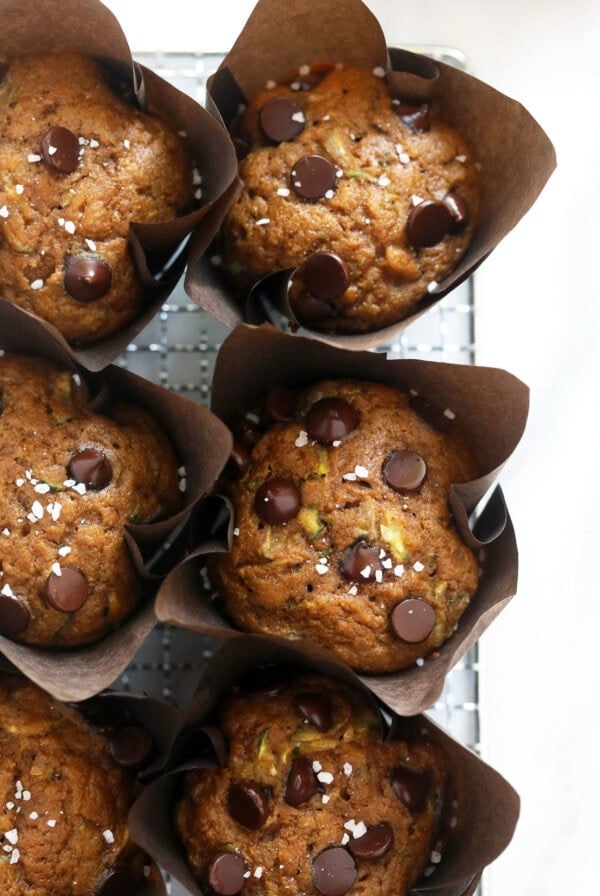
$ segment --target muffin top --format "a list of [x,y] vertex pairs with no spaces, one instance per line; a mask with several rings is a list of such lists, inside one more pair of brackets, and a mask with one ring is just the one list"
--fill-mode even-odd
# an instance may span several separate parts
[[129,222],[156,223],[171,220],[177,212],[191,205],[193,187],[191,162],[181,138],[164,122],[128,104],[107,85],[105,72],[94,60],[74,53],[24,55],[8,62],[0,86],[0,295],[49,321],[72,342],[90,343],[120,329],[139,312],[143,290],[128,246]]
[[150,522],[175,512],[180,506],[178,467],[172,446],[152,416],[144,409],[119,402],[110,409],[110,416],[88,411],[82,405],[78,377],[48,361],[37,358],[7,355],[0,358],[0,632],[25,643],[48,647],[74,646],[95,641],[119,625],[132,611],[142,596],[142,587],[124,538],[124,524]]
[[[363,697],[335,681],[307,673],[288,678],[265,679],[258,690],[240,692],[225,702],[221,712],[221,727],[230,745],[227,766],[187,773],[175,820],[192,869],[209,893],[271,896],[311,894],[338,896],[347,892],[364,896],[403,896],[431,862],[439,862],[437,835],[441,829],[442,804],[448,781],[448,763],[440,748],[423,738],[382,742],[379,717]],[[446,813],[449,829],[457,826],[457,818]]]
[[452,270],[472,240],[479,206],[479,180],[473,155],[461,136],[443,121],[435,104],[412,105],[391,96],[383,73],[321,64],[304,68],[291,82],[260,92],[231,128],[241,156],[240,175],[245,187],[225,219],[223,258],[226,272],[243,290],[265,275],[281,269],[298,268],[289,297],[300,322],[322,331],[345,333],[374,331],[403,319],[413,311],[417,302]]
[[242,477],[225,482],[224,488],[234,502],[235,528],[231,551],[211,558],[211,573],[230,616],[244,630],[293,638],[306,636],[331,650],[336,657],[361,672],[396,672],[432,652],[452,634],[478,583],[478,562],[456,530],[448,501],[450,484],[476,479],[478,465],[450,409],[443,410],[420,396],[381,384],[340,379],[322,381],[300,392],[278,387],[269,392],[260,415],[249,415],[259,426],[243,421],[233,455],[241,467]]

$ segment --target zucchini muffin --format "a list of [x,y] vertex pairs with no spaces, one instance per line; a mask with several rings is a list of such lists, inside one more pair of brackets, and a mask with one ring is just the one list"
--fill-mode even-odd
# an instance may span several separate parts
[[324,64],[301,68],[291,81],[260,92],[231,127],[240,157],[240,176],[245,186],[225,220],[223,259],[226,273],[244,290],[262,277],[281,269],[298,269],[291,284],[290,303],[300,322],[326,332],[349,333],[374,331],[402,320],[453,269],[472,241],[479,207],[479,179],[474,157],[462,137],[441,120],[435,104],[412,105],[390,95],[383,68],[373,72]]
[[107,415],[89,412],[82,406],[79,376],[39,358],[6,355],[0,358],[0,633],[28,644],[53,648],[69,647],[94,642],[123,623],[143,597],[143,587],[124,537],[124,524],[149,522],[173,514],[180,506],[178,466],[172,446],[152,416],[142,408],[117,402]]
[[229,896],[240,892],[245,896],[293,896],[359,894],[366,896],[403,896],[423,874],[430,875],[442,858],[443,841],[457,824],[456,803],[449,804],[448,762],[441,749],[423,737],[383,742],[378,715],[365,699],[339,683],[307,673],[290,680],[271,681],[257,692],[238,694],[227,701],[221,710],[221,727],[230,745],[227,766],[193,771],[186,774],[176,814],[176,825],[191,867],[206,891]]
[[121,329],[140,312],[144,290],[128,246],[130,222],[153,223],[167,221],[191,205],[194,191],[191,161],[180,136],[166,123],[128,104],[107,85],[104,70],[92,59],[74,53],[25,55],[7,62],[0,83],[0,296],[52,323],[71,343],[88,344]]
[[229,615],[242,630],[291,638],[308,637],[330,650],[339,659],[362,673],[396,672],[431,653],[452,634],[478,585],[478,560],[456,530],[448,501],[450,484],[470,481],[479,475],[477,463],[450,410],[441,408],[421,397],[386,385],[350,380],[325,380],[299,393],[280,387],[272,388],[259,412],[241,423],[224,488],[234,504],[235,528],[231,551],[211,558],[211,574]]

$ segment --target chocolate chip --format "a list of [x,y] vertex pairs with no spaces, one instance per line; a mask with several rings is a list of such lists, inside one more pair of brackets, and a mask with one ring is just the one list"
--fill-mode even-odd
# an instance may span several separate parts
[[299,275],[305,287],[313,296],[326,302],[337,300],[346,290],[349,283],[349,273],[347,265],[341,257],[333,252],[321,251],[310,256],[300,268]]
[[104,451],[96,448],[86,448],[79,451],[72,457],[68,467],[69,476],[78,483],[83,483],[89,490],[102,490],[111,482],[113,472],[112,465]]
[[399,639],[409,643],[419,643],[427,639],[436,624],[436,611],[430,604],[419,598],[408,598],[399,603],[393,608],[391,616],[391,625],[395,634]]
[[409,403],[412,410],[425,422],[433,428],[443,432],[449,429],[451,422],[451,418],[446,415],[443,408],[433,401],[419,395],[415,395],[410,398]]
[[235,472],[236,476],[241,477],[245,473],[248,467],[250,459],[250,455],[246,446],[240,441],[234,441],[231,452],[229,469]]
[[233,896],[240,892],[245,882],[244,874],[246,870],[244,859],[240,855],[230,852],[218,852],[211,860],[207,871],[208,882],[213,891],[220,896]]
[[312,767],[306,758],[302,756],[297,756],[293,760],[287,782],[285,796],[285,802],[293,807],[296,807],[310,799],[317,792],[317,779]]
[[276,143],[292,140],[305,129],[305,118],[301,108],[294,100],[280,96],[268,100],[261,109],[259,115],[260,125],[266,137]]
[[313,404],[306,415],[306,429],[311,438],[325,445],[329,445],[348,436],[357,426],[360,419],[357,411],[347,400],[332,397],[321,399]]
[[351,547],[343,556],[340,563],[340,573],[348,580],[354,582],[360,582],[373,581],[376,577],[376,572],[382,570],[382,566],[378,550],[369,546],[365,540],[360,540]]
[[269,391],[265,399],[265,410],[272,420],[279,422],[289,422],[294,420],[296,412],[297,396],[296,392],[283,386],[274,386]]
[[450,232],[454,234],[460,232],[467,224],[469,216],[469,210],[467,202],[461,195],[454,191],[450,191],[446,196],[443,201],[449,209],[453,218],[453,222],[450,228]]
[[110,291],[112,280],[112,273],[110,268],[103,260],[96,256],[80,255],[78,256],[66,256],[64,263],[65,270],[64,277],[64,286],[67,293],[76,300],[83,303],[96,302]]
[[375,860],[384,857],[392,848],[394,841],[394,830],[388,822],[381,822],[379,824],[369,827],[364,835],[349,842],[348,849],[356,860]]
[[313,880],[315,888],[323,896],[342,896],[352,888],[357,879],[357,869],[354,860],[348,851],[341,847],[332,847],[321,852],[313,860]]
[[392,788],[396,796],[409,811],[415,814],[424,810],[431,787],[431,779],[429,773],[416,773],[401,767],[397,767],[392,772],[390,780]]
[[264,482],[257,490],[254,501],[254,510],[259,518],[270,525],[283,524],[295,517],[300,507],[301,501],[300,493],[292,481],[281,477],[275,477]]
[[311,692],[298,694],[294,697],[293,702],[294,709],[299,712],[302,716],[320,732],[324,732],[329,730],[333,723],[333,709],[331,701],[331,697],[328,691],[324,691],[320,693]]
[[430,106],[426,103],[419,105],[415,105],[404,103],[394,103],[393,106],[395,112],[411,129],[422,132],[429,131],[431,126],[430,113]]
[[407,234],[409,242],[416,248],[429,247],[436,245],[450,232],[454,220],[451,211],[443,201],[433,200],[426,200],[411,209],[407,222]]
[[127,768],[137,768],[147,762],[154,747],[154,740],[149,731],[138,725],[127,725],[121,728],[114,730],[111,734],[109,747],[111,755],[116,762]]
[[244,679],[241,685],[242,690],[247,694],[255,698],[273,698],[284,692],[289,687],[289,680],[277,667],[267,667],[254,670],[248,675]]
[[133,871],[128,868],[122,867],[109,870],[104,873],[95,892],[99,896],[128,896],[128,894],[136,892],[139,883],[135,878]]
[[309,200],[316,200],[323,197],[330,190],[334,190],[337,182],[335,165],[326,157],[316,154],[307,154],[298,159],[291,171],[290,180],[293,190],[302,198]]
[[293,301],[293,307],[294,313],[300,322],[308,325],[335,318],[337,313],[335,307],[325,300],[317,298],[306,291],[302,291]]
[[70,174],[77,168],[79,161],[79,153],[80,149],[78,138],[69,130],[59,125],[50,129],[41,140],[41,153],[44,162],[49,169],[61,174]]
[[23,633],[27,627],[30,621],[30,613],[25,603],[18,597],[12,597],[4,594],[0,594],[0,634],[10,638],[14,638]]
[[43,591],[43,596],[47,604],[58,611],[66,613],[74,612],[82,608],[87,601],[88,593],[88,585],[85,576],[78,570],[71,567],[62,566],[60,575],[52,572],[46,581]]
[[263,788],[258,783],[234,783],[229,787],[227,807],[231,817],[241,825],[251,830],[256,830],[263,826],[268,817],[269,811],[268,799]]
[[393,490],[403,493],[415,492],[422,486],[427,474],[427,467],[423,458],[416,452],[406,449],[401,449],[393,452],[387,457],[382,466],[382,474],[385,481]]

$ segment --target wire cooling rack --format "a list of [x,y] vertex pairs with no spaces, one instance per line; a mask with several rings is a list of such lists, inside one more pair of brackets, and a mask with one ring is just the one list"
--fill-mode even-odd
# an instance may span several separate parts
[[[192,400],[208,405],[214,366],[219,348],[229,331],[187,299],[181,281],[161,311],[119,358],[120,365]],[[125,689],[163,697],[181,705],[191,697],[203,668],[219,645],[215,640],[159,624],[150,635],[118,683]],[[391,343],[380,346],[393,358],[417,358],[473,365],[475,358],[473,279],[453,291]],[[474,750],[479,751],[478,653],[476,645],[450,673],[440,699],[428,713],[457,739]],[[223,58],[217,54],[136,54],[139,61],[199,101],[204,101],[206,80]],[[411,47],[415,51],[424,52],[436,59],[465,68],[466,60],[460,52],[449,48]],[[168,882],[169,892],[174,896],[183,896],[186,891],[174,882]]]

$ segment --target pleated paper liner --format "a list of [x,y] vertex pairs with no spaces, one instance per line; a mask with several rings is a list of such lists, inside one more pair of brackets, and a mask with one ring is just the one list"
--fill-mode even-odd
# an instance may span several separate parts
[[[154,224],[131,222],[129,234],[130,247],[144,287],[144,296],[141,311],[124,329],[92,344],[73,348],[77,363],[90,370],[99,371],[112,362],[154,316],[173,289],[185,265],[187,251],[183,250],[176,254],[185,239],[194,231],[196,251],[201,252],[209,245],[218,230],[227,208],[238,189],[237,162],[232,144],[212,103],[208,104],[209,111],[146,68],[134,62],[123,31],[113,14],[98,0],[63,0],[59,3],[42,3],[31,0],[4,0],[0,9],[1,42],[0,57],[6,59],[27,53],[72,51],[93,57],[103,63],[119,83],[120,90],[143,110],[165,120],[182,133],[196,169],[202,178],[202,196],[196,209],[180,217]],[[66,347],[66,342],[51,324],[45,325]],[[145,18],[150,12],[140,8],[140,16]]]
[[90,375],[75,364],[75,355],[63,343],[55,340],[40,319],[21,312],[9,303],[0,300],[0,349],[9,352],[41,356],[72,370],[81,377],[84,403],[98,413],[110,409],[111,397],[146,408],[156,419],[173,444],[178,461],[186,470],[187,487],[179,511],[167,519],[144,525],[125,524],[124,533],[139,574],[147,583],[147,597],[127,621],[96,644],[70,649],[53,650],[29,646],[0,635],[0,651],[29,678],[56,697],[63,700],[83,700],[103,690],[121,674],[155,624],[153,598],[160,580],[177,562],[186,535],[185,531],[190,514],[214,484],[226,463],[231,447],[231,435],[221,421],[204,408],[113,365],[100,374]]

